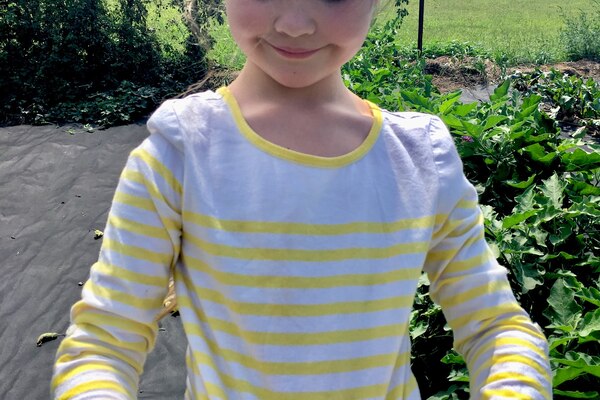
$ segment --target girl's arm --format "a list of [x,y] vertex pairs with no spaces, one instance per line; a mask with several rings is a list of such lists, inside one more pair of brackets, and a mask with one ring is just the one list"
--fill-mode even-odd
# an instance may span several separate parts
[[462,165],[451,137],[441,121],[436,118],[432,121],[431,134],[434,157],[439,172],[438,219],[432,245],[427,257],[425,270],[431,282],[430,293],[433,300],[441,306],[448,322],[454,333],[454,346],[466,360],[470,375],[470,391],[472,399],[550,399],[552,395],[551,376],[548,358],[548,347],[546,339],[538,327],[516,301],[509,284],[506,269],[498,265],[484,238],[483,216],[479,208],[476,191],[463,174]]
[[179,255],[181,221],[180,214],[181,193],[180,174],[181,155],[164,137],[154,134],[132,152],[120,178],[109,215],[98,262],[92,266],[89,279],[83,288],[82,297],[71,309],[71,326],[58,350],[51,387],[54,399],[89,398],[116,399],[137,399],[138,383],[147,354],[154,346],[158,328],[155,318],[161,309],[171,271]]

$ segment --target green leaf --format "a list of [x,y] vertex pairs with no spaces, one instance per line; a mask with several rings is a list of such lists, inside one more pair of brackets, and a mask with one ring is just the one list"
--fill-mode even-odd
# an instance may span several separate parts
[[478,106],[478,102],[474,102],[472,103],[462,104],[455,107],[453,111],[455,115],[463,117],[467,115],[472,111]]
[[562,336],[559,338],[555,337],[551,337],[548,339],[549,343],[549,350],[552,355],[552,351],[559,346],[565,344],[569,343],[573,338],[574,337],[566,336]]
[[419,110],[423,110],[432,111],[432,102],[427,98],[420,94],[418,90],[410,91],[404,89],[401,93],[402,98],[409,103],[414,106]]
[[512,263],[511,262],[512,269],[517,279],[521,285],[521,289],[522,293],[526,293],[534,289],[538,286],[543,284],[542,275],[534,266],[521,263],[517,261]]
[[493,94],[490,95],[490,101],[495,102],[501,99],[507,95],[510,85],[510,80],[507,79],[500,85],[494,90]]
[[518,119],[523,119],[529,116],[538,110],[538,106],[540,102],[542,97],[538,95],[532,95],[527,97],[523,100],[522,109],[517,115]]
[[521,212],[530,210],[534,208],[535,202],[535,195],[534,188],[535,190],[535,185],[529,187],[520,195],[515,198],[516,204],[515,211]]
[[499,115],[490,115],[484,122],[484,130],[487,130],[491,128],[508,119],[508,117]]
[[600,290],[599,290],[595,288],[592,287],[588,288],[582,288],[578,293],[577,291],[576,296],[597,306],[600,307]]
[[529,154],[532,160],[539,162],[547,166],[549,166],[552,162],[556,156],[556,152],[548,153],[546,152],[545,148],[538,143],[536,143],[531,145],[524,148],[523,150]]
[[452,129],[456,129],[461,131],[463,130],[463,126],[461,120],[454,115],[452,114],[447,114],[445,115],[440,115],[440,117],[445,124],[450,128]]
[[484,130],[483,126],[466,121],[463,120],[462,123],[464,130],[472,136],[477,137],[481,136],[481,134]]
[[600,398],[600,393],[598,392],[586,392],[572,391],[568,391],[560,390],[555,388],[554,390],[553,388],[553,394],[556,395],[573,398],[592,399],[596,400]]
[[522,189],[524,189],[532,185],[537,175],[538,174],[534,174],[531,176],[525,181],[509,180],[505,181],[505,183],[512,187]]
[[574,203],[567,211],[567,215],[572,218],[582,215],[590,216],[591,217],[600,218],[600,207],[599,207],[592,203]]
[[572,183],[573,189],[582,195],[592,195],[596,196],[600,195],[600,187],[591,185],[585,182],[577,181]]
[[566,224],[558,227],[558,234],[550,234],[549,237],[551,244],[555,246],[561,244],[573,234],[573,230],[571,226]]
[[563,202],[564,198],[564,189],[566,185],[560,182],[558,177],[555,172],[549,179],[543,181],[543,184],[541,188],[542,193],[548,198],[550,199],[552,205],[557,209],[562,209]]
[[561,154],[561,159],[564,164],[566,164],[566,170],[570,171],[583,170],[591,170],[600,167],[600,153],[598,152],[588,153],[583,150],[579,148],[572,152],[566,152]]
[[551,361],[564,365],[575,367],[583,370],[588,373],[597,377],[600,377],[600,357],[596,356],[592,356],[580,352],[570,351],[565,354],[565,358],[552,358]]
[[530,210],[525,212],[511,215],[511,216],[504,218],[502,222],[502,227],[505,229],[509,229],[514,226],[526,220],[532,216],[536,215],[538,212],[538,210]]
[[448,365],[454,364],[462,366],[466,365],[464,358],[454,350],[450,350],[441,360],[441,362]]
[[596,309],[595,311],[586,313],[580,323],[579,335],[582,337],[587,337],[593,333],[600,332],[600,309]]
[[553,381],[552,383],[554,387],[558,386],[563,383],[572,380],[585,373],[585,371],[579,368],[567,366],[563,367],[557,369],[552,372],[554,372]]
[[579,315],[582,310],[581,306],[575,301],[575,292],[566,286],[564,279],[558,279],[551,288],[548,300],[549,307],[545,310],[544,315],[551,321],[552,325],[565,325],[575,327]]
[[452,111],[452,106],[458,101],[460,100],[461,92],[462,91],[458,91],[449,94],[447,100],[443,101],[439,108],[439,112],[442,114],[447,114],[451,109]]

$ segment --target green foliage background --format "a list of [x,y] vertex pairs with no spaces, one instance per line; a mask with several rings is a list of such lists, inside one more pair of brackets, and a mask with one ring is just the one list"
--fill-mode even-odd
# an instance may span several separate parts
[[[202,78],[206,72],[205,48],[199,45],[190,32],[183,51],[171,51],[158,41],[155,32],[148,27],[147,21],[149,0],[115,0],[108,3],[102,0],[15,0],[0,3],[0,123],[85,122],[91,122],[107,126],[127,122],[145,115],[157,105],[165,95],[176,94],[189,84]],[[175,7],[183,11],[183,2],[175,0],[155,3],[159,10]]]
[[[467,177],[477,187],[485,220],[486,237],[501,264],[507,267],[511,285],[520,303],[549,338],[555,398],[600,398],[600,236],[600,147],[589,140],[581,140],[588,132],[597,132],[600,122],[600,86],[598,82],[556,72],[544,73],[540,71],[508,77],[495,91],[488,102],[462,104],[459,92],[440,94],[423,71],[423,58],[406,61],[395,42],[401,19],[396,19],[372,31],[364,48],[343,70],[347,85],[361,96],[391,110],[415,110],[439,115],[454,135]],[[452,348],[452,337],[440,308],[429,300],[427,279],[424,275],[420,281],[411,321],[411,336],[413,340],[413,368],[424,398],[437,399],[468,399],[468,373],[463,360]],[[578,128],[574,137],[563,135],[560,128],[567,122],[577,124]]]

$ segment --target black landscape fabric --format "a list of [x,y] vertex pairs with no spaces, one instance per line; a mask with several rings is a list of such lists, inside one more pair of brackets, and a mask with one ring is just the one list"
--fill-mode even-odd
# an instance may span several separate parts
[[[0,128],[0,298],[0,400],[48,400],[54,355],[63,336],[37,347],[36,340],[43,333],[65,333],[69,323],[69,309],[81,296],[81,284],[87,280],[90,267],[97,259],[102,239],[94,239],[96,229],[103,231],[118,178],[129,153],[149,134],[143,123],[90,132],[72,127],[38,126],[19,126]],[[139,399],[182,399],[185,385],[185,366],[184,357],[186,342],[179,318],[168,315],[162,320],[156,346],[148,358],[140,384]]]

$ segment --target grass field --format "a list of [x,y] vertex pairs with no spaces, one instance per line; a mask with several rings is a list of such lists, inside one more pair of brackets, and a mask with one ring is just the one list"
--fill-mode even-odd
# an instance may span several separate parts
[[[517,61],[540,62],[564,60],[565,54],[559,39],[559,32],[564,27],[562,15],[574,16],[579,15],[580,10],[589,11],[593,9],[593,0],[426,0],[424,18],[424,43],[448,42],[453,40],[461,42],[472,42],[491,52],[506,53],[508,57]],[[399,42],[416,46],[417,38],[419,0],[411,0],[408,7],[409,13],[400,32]]]
[[[468,42],[497,57],[505,57],[508,63],[545,63],[565,60],[566,54],[559,37],[564,24],[562,15],[579,16],[580,10],[589,11],[593,9],[593,0],[425,0],[424,35],[424,46],[455,41],[462,43]],[[213,33],[217,38],[217,43],[210,56],[223,64],[239,67],[243,61],[243,56],[238,53],[228,34],[226,27],[214,26]],[[416,46],[417,40],[418,10],[419,0],[410,0],[408,8],[409,12],[400,31],[398,42],[400,46]],[[391,8],[386,10],[387,15],[395,11]],[[379,18],[385,20],[385,14]]]

